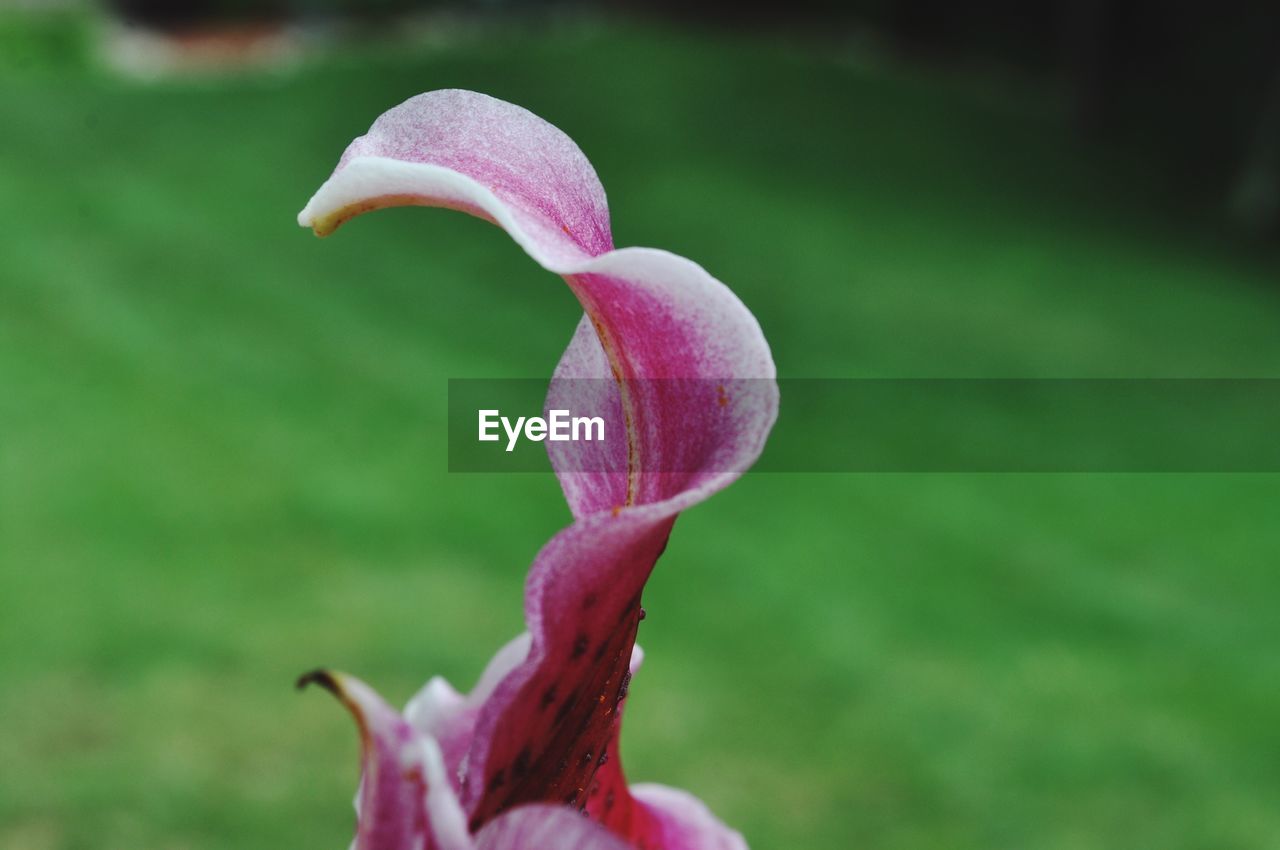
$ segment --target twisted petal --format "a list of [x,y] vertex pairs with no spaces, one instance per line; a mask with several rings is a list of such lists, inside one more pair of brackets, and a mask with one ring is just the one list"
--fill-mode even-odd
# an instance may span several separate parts
[[604,191],[587,159],[569,137],[528,111],[496,99],[462,90],[443,90],[419,95],[380,116],[367,134],[350,143],[333,174],[299,214],[299,223],[326,236],[353,216],[377,208],[402,205],[423,205],[459,209],[499,224],[544,267],[568,267],[613,248]]
[[[382,207],[409,204],[455,208],[498,224],[543,268],[563,276],[586,313],[557,369],[547,401],[555,403],[583,378],[602,379],[598,408],[627,439],[602,448],[585,443],[549,443],[551,458],[576,521],[550,541],[535,559],[526,584],[527,652],[477,704],[437,687],[426,699],[428,721],[446,756],[464,772],[458,788],[473,833],[538,803],[560,803],[584,810],[635,847],[741,847],[741,840],[688,798],[657,791],[639,803],[627,791],[615,753],[619,706],[626,693],[643,586],[663,549],[678,513],[727,485],[758,457],[777,412],[774,362],[756,320],[729,289],[691,261],[656,249],[613,249],[604,193],[589,162],[568,136],[521,108],[471,92],[443,91],[420,95],[387,112],[343,154],[337,169],[300,213],[299,222],[325,236],[355,214]],[[613,453],[605,470],[587,463],[587,453]],[[671,379],[697,379],[672,390]]]
[[355,802],[358,818],[353,850],[470,850],[471,845],[464,814],[446,778],[444,761],[433,739],[419,735],[409,723],[360,680],[340,673],[319,670],[300,677],[298,687],[316,683],[333,693],[350,711],[360,731],[362,746],[361,785]]

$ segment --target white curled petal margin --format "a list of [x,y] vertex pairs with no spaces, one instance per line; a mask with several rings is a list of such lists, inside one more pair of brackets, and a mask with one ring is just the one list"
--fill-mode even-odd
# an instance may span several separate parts
[[564,274],[590,256],[532,216],[518,215],[488,188],[475,180],[449,168],[428,163],[412,162],[381,156],[354,156],[319,188],[298,216],[298,223],[322,236],[328,235],[348,220],[367,211],[390,206],[419,205],[456,209],[495,223],[508,233],[536,262],[551,271]]

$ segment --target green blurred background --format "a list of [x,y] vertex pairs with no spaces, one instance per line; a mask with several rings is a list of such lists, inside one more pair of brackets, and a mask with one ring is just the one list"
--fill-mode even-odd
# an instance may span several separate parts
[[[1267,243],[1247,240],[1153,165],[1160,147],[1079,139],[1064,90],[1034,73],[986,62],[942,66],[884,49],[873,38],[756,31],[586,11],[430,16],[410,25],[325,26],[318,34],[152,35],[162,58],[137,64],[133,36],[99,9],[0,8],[0,801],[0,846],[6,850],[346,847],[358,746],[348,718],[324,696],[291,691],[297,673],[321,664],[356,672],[399,703],[436,672],[468,688],[491,653],[521,628],[522,578],[535,551],[570,519],[551,475],[447,475],[443,435],[447,379],[547,375],[580,315],[567,290],[488,224],[442,210],[398,209],[361,219],[320,243],[293,220],[343,148],[383,110],[420,91],[457,85],[518,102],[563,128],[587,151],[609,192],[617,243],[660,246],[691,257],[730,284],[761,320],[782,374],[791,377],[1280,377],[1280,261]],[[1275,475],[752,475],[683,518],[646,594],[645,668],[633,688],[623,751],[631,778],[690,788],[759,848],[1227,850],[1280,847],[1280,533]]]

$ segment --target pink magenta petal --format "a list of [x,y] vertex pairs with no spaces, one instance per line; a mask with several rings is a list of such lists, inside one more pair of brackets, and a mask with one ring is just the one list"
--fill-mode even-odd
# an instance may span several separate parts
[[401,205],[425,205],[459,209],[500,224],[543,266],[569,266],[612,249],[605,193],[588,160],[567,135],[526,110],[479,93],[446,89],[419,95],[379,116],[367,134],[350,143],[334,173],[299,214],[299,222],[326,236],[351,217],[372,209]]
[[463,803],[471,813],[473,829],[511,806],[533,802],[559,802],[579,807],[584,806],[603,751],[613,737],[613,718],[628,683],[628,665],[639,621],[641,588],[665,544],[673,517],[656,523],[625,515],[616,518],[607,513],[588,516],[554,537],[536,558],[526,588],[526,616],[533,639],[529,658],[506,678],[482,710],[469,756],[471,767],[463,791]]
[[474,735],[474,729],[482,707],[502,680],[514,669],[525,661],[529,653],[530,637],[527,631],[506,644],[489,663],[476,686],[464,697],[441,677],[434,677],[410,701],[405,710],[405,718],[418,733],[436,740],[442,752],[450,782],[455,791],[459,791],[459,777]]
[[317,683],[332,693],[349,709],[360,730],[362,746],[361,784],[356,801],[358,820],[353,850],[469,850],[471,844],[462,809],[446,778],[444,763],[434,740],[419,735],[401,715],[385,703],[371,688],[353,677],[327,671],[314,671],[298,679],[299,687]]
[[477,835],[476,850],[634,850],[631,846],[607,830],[565,807],[546,805],[532,805],[518,808],[492,821]]
[[646,846],[668,850],[748,850],[742,835],[720,822],[701,801],[686,792],[660,785],[646,783],[632,786],[631,791],[643,813],[644,825],[638,832]]
[[682,850],[686,847],[737,848],[742,841],[687,796],[634,801],[625,786],[616,749],[619,710],[628,685],[642,590],[679,512],[726,486],[757,459],[778,412],[775,368],[756,319],[730,290],[695,263],[662,250],[613,247],[604,193],[589,162],[567,135],[521,108],[472,92],[442,91],[419,95],[381,116],[343,155],[336,170],[299,214],[299,222],[325,236],[357,213],[400,204],[459,209],[500,225],[539,265],[563,277],[586,312],[553,377],[547,403],[554,406],[587,387],[608,422],[627,436],[604,447],[582,442],[548,443],[551,459],[576,521],[549,541],[534,561],[526,585],[527,653],[509,653],[489,694],[464,699],[442,684],[430,685],[415,710],[415,726],[441,743],[445,762],[462,773],[458,787],[473,832],[530,810],[528,804],[556,803],[581,809],[636,847]]
[[[688,494],[678,507],[686,507],[726,485],[757,458],[777,413],[775,368],[757,320],[728,288],[693,262],[661,250],[641,248],[613,250],[604,192],[589,161],[567,135],[528,111],[478,93],[448,89],[419,95],[379,116],[367,134],[350,143],[336,169],[299,214],[299,223],[325,236],[357,214],[388,206],[419,205],[459,209],[501,225],[541,266],[564,277],[587,313],[556,373],[557,377],[616,379],[625,383],[625,403],[617,405],[628,439],[622,448],[633,456],[628,475],[583,473],[576,453],[593,448],[582,442],[548,443],[575,516]],[[659,379],[702,379],[705,397],[672,399]],[[717,392],[716,380],[726,382],[726,393]]]

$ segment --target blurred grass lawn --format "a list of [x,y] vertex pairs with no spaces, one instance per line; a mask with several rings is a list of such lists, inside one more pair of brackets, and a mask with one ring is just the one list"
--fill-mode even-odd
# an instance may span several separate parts
[[[423,89],[474,87],[527,106],[567,130],[591,156],[610,194],[618,244],[658,245],[692,257],[735,288],[761,319],[785,376],[1276,376],[1280,371],[1278,266],[1196,234],[1126,158],[1080,155],[1053,111],[942,80],[865,69],[764,47],[613,28],[470,43],[417,55],[339,56],[285,76],[139,86],[74,72],[9,79],[0,98],[0,277],[0,846],[7,849],[344,848],[349,835],[358,743],[347,717],[322,694],[294,695],[292,677],[319,663],[354,671],[400,702],[434,672],[468,688],[489,654],[521,627],[521,580],[534,551],[569,518],[550,476],[447,476],[443,438],[445,378],[547,375],[579,315],[567,291],[488,224],[440,210],[395,210],[357,221],[324,243],[295,227],[294,216],[349,142],[382,110]],[[759,848],[1228,850],[1280,846],[1280,539],[1276,476],[755,475],[683,518],[647,594],[646,667],[634,687],[624,751],[631,776],[691,788]]]

